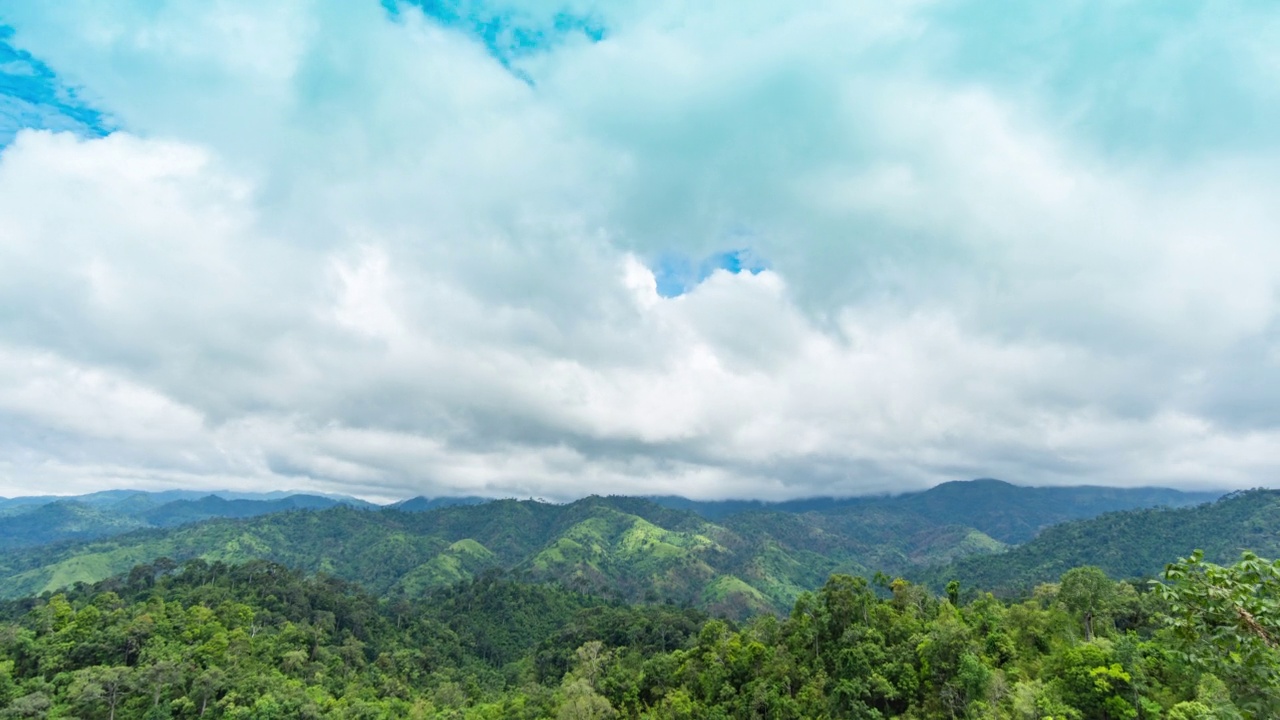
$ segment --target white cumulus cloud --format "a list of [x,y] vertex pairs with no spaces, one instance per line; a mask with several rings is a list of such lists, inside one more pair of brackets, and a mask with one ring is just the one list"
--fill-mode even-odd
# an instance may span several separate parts
[[[98,139],[27,129],[0,153],[0,484],[0,494],[120,487],[310,488],[379,498],[452,494],[570,497],[591,493],[782,497],[898,490],[986,475],[1018,482],[1239,487],[1269,484],[1280,465],[1279,181],[1277,140],[1259,125],[1250,145],[1184,119],[1192,105],[1095,107],[1079,79],[1113,82],[1106,63],[1141,62],[1118,49],[1097,61],[1065,49],[1015,73],[994,71],[971,47],[991,29],[927,4],[821,2],[800,8],[749,9],[738,3],[654,3],[572,7],[603,23],[602,40],[576,35],[502,63],[478,40],[404,5],[394,15],[377,2],[11,4],[14,41],[100,102],[121,129]],[[664,253],[694,258],[741,249],[764,261],[750,271],[715,270],[681,295],[664,297],[654,271]],[[1163,26],[1161,64],[1191,62],[1232,37],[1173,19]],[[1278,71],[1256,40],[1221,61],[1274,84]],[[1169,98],[1169,78],[1153,66],[1128,78],[1134,97]],[[1264,82],[1222,89],[1246,112],[1274,109]],[[1263,9],[1221,26],[1275,33],[1275,12]],[[510,16],[543,23],[542,4],[512,3]],[[1151,138],[1115,133],[1145,117]]]

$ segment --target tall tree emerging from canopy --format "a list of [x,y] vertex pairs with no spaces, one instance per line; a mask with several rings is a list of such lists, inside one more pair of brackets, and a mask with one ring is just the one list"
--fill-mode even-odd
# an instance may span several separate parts
[[1205,562],[1201,551],[1197,550],[1189,557],[1166,566],[1164,583],[1157,583],[1156,588],[1170,604],[1167,622],[1181,642],[1183,649],[1194,664],[1226,681],[1240,708],[1251,718],[1280,717],[1280,561],[1270,562],[1246,551],[1236,564],[1224,567]]
[[1064,606],[1082,621],[1086,642],[1092,640],[1095,633],[1095,623],[1099,617],[1105,617],[1112,608],[1116,594],[1115,585],[1100,568],[1088,566],[1073,569],[1062,575],[1059,597]]

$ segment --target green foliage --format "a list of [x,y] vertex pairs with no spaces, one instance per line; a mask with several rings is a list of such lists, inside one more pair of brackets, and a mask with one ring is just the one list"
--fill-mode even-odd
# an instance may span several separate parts
[[967,587],[982,587],[1006,596],[1027,594],[1038,584],[1055,580],[1074,567],[1096,566],[1112,577],[1149,579],[1158,575],[1171,557],[1183,556],[1200,547],[1211,562],[1229,562],[1238,556],[1241,548],[1251,548],[1263,556],[1280,557],[1280,536],[1274,530],[1280,526],[1280,490],[1253,490],[1233,493],[1213,502],[1192,507],[1144,509],[1107,513],[1091,519],[1067,522],[1049,527],[1024,544],[997,555],[973,555],[922,573],[918,576],[938,588],[954,577]]
[[[787,617],[758,613],[742,625],[667,603],[631,605],[488,568],[474,578],[414,596],[394,590],[380,597],[325,573],[307,573],[268,562],[157,561],[108,580],[0,605],[0,717],[161,718],[893,718],[1126,720],[1141,717],[1230,720],[1276,716],[1267,698],[1275,675],[1241,675],[1231,662],[1275,671],[1273,638],[1280,566],[1249,556],[1231,568],[1212,567],[1196,556],[1169,567],[1168,583],[1139,598],[1094,568],[1075,569],[1031,598],[1011,604],[984,592],[963,603],[959,586],[942,598],[911,582],[833,574],[815,592],[801,592]],[[626,516],[587,514],[563,525],[581,546],[609,546],[663,537]],[[1084,612],[1126,614],[1130,627],[1098,622],[1091,640],[1080,631]],[[488,547],[457,541],[442,548],[458,557],[487,557]],[[731,580],[719,579],[724,595],[745,592]]]
[[[703,513],[712,521],[640,498],[588,498],[564,507],[507,500],[478,504],[479,498],[414,499],[388,511],[354,512],[360,501],[310,496],[234,500],[182,492],[154,494],[111,491],[70,500],[38,499],[0,500],[0,549],[20,550],[0,557],[0,597],[14,597],[97,581],[160,557],[231,562],[267,559],[360,582],[378,593],[397,588],[408,596],[473,577],[491,567],[523,570],[631,599],[652,597],[713,607],[725,595],[709,585],[722,576],[734,577],[752,589],[734,594],[727,606],[744,615],[764,605],[783,613],[803,591],[815,589],[831,573],[918,575],[920,568],[1000,552],[1053,523],[1114,510],[1163,504],[1182,505],[1208,496],[1159,489],[1023,488],[992,480],[947,483],[923,492],[889,497],[804,500],[770,505],[750,502],[699,503],[678,498],[658,498],[662,503]],[[958,574],[967,587],[1003,587],[980,577]],[[1036,581],[1051,578],[1087,560],[1069,563]]]
[[1117,593],[1115,583],[1099,568],[1086,566],[1069,570],[1061,579],[1058,595],[1059,601],[1081,621],[1086,641],[1093,639],[1095,622],[1106,619],[1113,610],[1116,603]]
[[[1156,588],[1169,605],[1165,620],[1177,641],[1177,648],[1190,664],[1228,682],[1240,708],[1251,718],[1275,717],[1280,715],[1280,561],[1268,562],[1247,551],[1236,564],[1224,567],[1205,562],[1203,553],[1197,550],[1191,556],[1166,566],[1165,583],[1157,583]],[[1208,696],[1214,695],[1211,689],[1205,691]]]
[[439,508],[427,512],[373,511],[339,507],[318,511],[280,513],[241,520],[220,519],[164,531],[148,530],[92,542],[27,549],[0,557],[0,597],[16,597],[98,581],[161,557],[241,563],[258,558],[355,581],[377,593],[412,597],[476,577],[494,567],[520,573],[531,579],[557,581],[573,588],[633,601],[667,600],[741,618],[765,611],[784,613],[802,592],[815,589],[833,572],[862,571],[869,565],[901,575],[920,563],[959,552],[986,552],[997,546],[988,539],[971,543],[978,531],[934,527],[925,519],[874,510],[859,516],[804,517],[783,513],[750,513],[719,525],[636,498],[589,498],[567,505],[509,501]]
[[[0,593],[17,599],[0,603],[0,718],[868,718],[1101,719],[1279,717],[1280,566],[1249,555],[1228,568],[1205,562],[1249,539],[1272,548],[1278,496],[1258,491],[1189,510],[1133,512],[1047,530],[1026,546],[1001,553],[1000,583],[984,584],[964,568],[995,568],[970,558],[929,574],[932,585],[902,580],[930,564],[1003,549],[1000,541],[1034,533],[1029,524],[1053,514],[1036,498],[992,482],[790,512],[752,510],[714,522],[636,498],[590,498],[568,505],[507,501],[413,512],[338,507],[137,532],[105,540],[26,549],[0,555]],[[1205,538],[1214,522],[1228,539],[1169,567],[1158,586],[1114,581],[1135,574],[1115,569],[1153,561],[1162,532]],[[1014,602],[982,591],[1017,588],[1027,590]],[[1011,499],[1013,511],[990,506],[994,498]],[[871,584],[858,576],[882,569]]]

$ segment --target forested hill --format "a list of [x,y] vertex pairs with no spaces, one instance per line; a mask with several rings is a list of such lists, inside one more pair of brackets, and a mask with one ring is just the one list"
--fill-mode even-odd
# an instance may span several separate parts
[[1186,556],[1196,549],[1203,549],[1208,560],[1222,562],[1236,559],[1243,550],[1251,549],[1265,556],[1280,556],[1280,490],[1253,490],[1233,493],[1213,503],[1184,508],[1148,509],[1109,513],[1091,519],[1065,523],[1048,528],[1032,540],[996,557],[969,557],[925,574],[935,585],[956,578],[966,585],[1008,593],[1024,593],[1036,584],[1053,580],[1070,568],[1083,565],[1099,566],[1113,577],[1131,578],[1157,575],[1171,556]]
[[1161,488],[1114,488],[1094,486],[1060,487],[1027,487],[993,479],[946,482],[924,491],[897,495],[847,498],[816,498],[772,503],[746,500],[712,501],[695,501],[673,496],[653,497],[653,501],[666,507],[689,510],[713,521],[752,511],[864,516],[876,513],[910,514],[938,525],[959,525],[975,528],[1005,543],[1019,543],[1027,541],[1043,528],[1066,521],[1093,517],[1107,512],[1156,507],[1185,507],[1213,501],[1221,496],[1221,492],[1192,492]]
[[96,581],[163,556],[180,562],[195,557],[233,562],[264,558],[309,571],[322,571],[360,583],[378,594],[412,596],[474,577],[488,568],[509,569],[531,579],[555,580],[574,587],[631,599],[671,600],[737,616],[765,610],[784,611],[802,591],[819,587],[832,572],[903,574],[910,568],[965,553],[998,551],[1002,545],[971,528],[944,527],[907,515],[875,514],[864,519],[750,512],[718,524],[637,498],[596,498],[563,505],[511,500],[409,513],[395,510],[369,511],[340,507],[317,512],[292,512],[242,520],[217,520],[165,531],[145,531],[100,541],[22,550],[0,558],[0,592],[9,597],[51,590],[80,581]]
[[[740,616],[762,610],[784,611],[802,591],[819,587],[832,572],[918,576],[924,568],[1006,549],[1001,539],[1020,540],[1062,515],[1144,502],[1186,503],[1198,496],[1169,490],[1047,489],[1021,488],[995,481],[952,483],[918,494],[840,502],[810,509],[796,503],[736,513],[716,521],[635,497],[589,498],[566,505],[524,501],[436,501],[433,510],[313,508],[334,499],[281,498],[269,501],[186,499],[149,507],[145,497],[112,498],[113,508],[129,507],[130,517],[175,523],[210,513],[255,515],[273,503],[307,510],[219,521],[20,549],[0,557],[0,596],[10,597],[95,581],[157,558],[242,561],[266,559],[359,582],[377,593],[412,594],[471,578],[487,568],[502,568],[633,599],[662,598]],[[37,507],[0,520],[18,525],[16,536],[31,541],[45,532],[66,532],[80,516],[101,509],[64,501]],[[404,508],[431,506],[431,501],[410,502]]]
[[[891,496],[848,498],[814,498],[777,503],[753,501],[702,502],[676,497],[647,498],[669,509],[689,510],[714,523],[748,512],[827,515],[826,525],[858,525],[878,517],[910,518],[912,526],[971,527],[1004,543],[1023,543],[1042,528],[1067,520],[1092,517],[1104,512],[1155,506],[1179,507],[1213,500],[1217,495],[1156,488],[1122,489],[1095,487],[1057,488],[1020,487],[992,479],[946,483],[925,491]],[[295,509],[324,509],[340,504],[376,510],[378,506],[352,497],[278,492],[262,493],[175,491],[151,492],[112,490],[77,496],[0,498],[0,551],[72,540],[94,540],[146,528],[168,528],[213,518],[243,518]],[[407,512],[421,512],[458,505],[480,505],[490,500],[478,497],[415,497],[389,506]]]

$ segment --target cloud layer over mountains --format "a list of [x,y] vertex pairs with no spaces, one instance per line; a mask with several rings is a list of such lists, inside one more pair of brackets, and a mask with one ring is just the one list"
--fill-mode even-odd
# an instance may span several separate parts
[[988,2],[818,3],[477,1],[449,3],[182,1],[0,3],[0,22],[12,26],[10,76],[35,58],[105,120],[102,132],[24,129],[0,153],[0,494],[144,487],[301,488],[383,498],[447,494],[570,497],[590,493],[781,497],[912,489],[951,479],[990,475],[1021,483],[1253,487],[1273,483],[1280,461],[1280,10],[1271,3],[1042,3],[993,13]]

